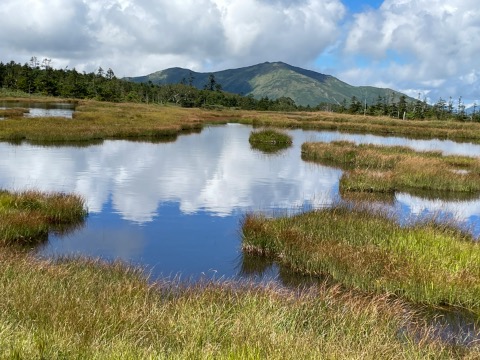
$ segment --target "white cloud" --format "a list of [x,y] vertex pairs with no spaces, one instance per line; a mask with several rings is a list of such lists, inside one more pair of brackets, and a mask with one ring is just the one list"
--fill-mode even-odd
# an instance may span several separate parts
[[228,53],[240,60],[244,59],[250,62],[270,60],[281,60],[293,63],[303,63],[311,61],[321,52],[336,41],[339,36],[339,29],[338,24],[345,14],[345,7],[338,1],[320,1],[316,0],[287,2],[288,1],[228,0],[215,0],[222,14],[222,22],[226,37]]
[[24,63],[32,56],[54,58],[53,66],[75,66],[78,70],[95,71],[98,66],[110,67],[117,73],[131,76],[142,75],[168,67],[191,67],[197,70],[222,70],[227,67],[246,66],[261,62],[279,60],[301,65],[313,62],[317,55],[334,42],[339,34],[339,22],[345,14],[345,9],[340,0],[306,0],[284,1],[248,0],[189,0],[180,2],[167,0],[47,0],[43,1],[27,0],[21,2],[14,0],[3,0],[0,12],[2,19],[0,26],[0,49],[5,61],[13,60]]
[[[472,86],[476,80],[474,76],[478,70],[478,54],[480,50],[480,9],[477,2],[472,0],[457,0],[453,1],[435,0],[386,0],[380,8],[355,15],[344,44],[344,52],[349,56],[361,55],[370,60],[366,67],[370,72],[367,82],[371,84],[380,81],[395,84],[396,89],[421,87],[426,91],[432,90],[430,95],[434,97],[463,96],[469,98],[478,96],[478,86]],[[345,70],[345,80],[355,83],[360,82]]]
[[61,1],[57,0],[46,1],[26,0],[24,1],[3,1],[0,10],[0,16],[2,20],[0,24],[0,50],[4,56],[11,56],[12,60],[14,56],[26,56],[65,57],[76,59],[79,53],[89,52],[95,49],[95,44],[90,37],[87,26],[87,6],[80,0]]
[[466,223],[470,218],[477,217],[480,213],[480,200],[456,201],[445,202],[438,199],[427,199],[421,198],[404,193],[400,193],[396,195],[396,201],[409,207],[411,214],[416,216],[424,214],[435,215],[441,215],[439,214],[447,215],[451,218],[461,223]]
[[80,71],[95,71],[100,66],[113,69],[117,76],[135,76],[177,66],[205,72],[251,65],[267,61],[282,61],[305,68],[313,68],[316,61],[328,63],[328,70],[317,68],[354,85],[369,85],[401,89],[418,89],[433,99],[463,96],[466,101],[480,98],[479,74],[477,55],[480,51],[480,8],[475,0],[385,0],[378,9],[355,4],[356,12],[349,12],[344,0],[193,0],[178,1],[161,0],[3,0],[0,9],[0,61],[27,62],[31,56],[51,58],[53,67],[75,67]]

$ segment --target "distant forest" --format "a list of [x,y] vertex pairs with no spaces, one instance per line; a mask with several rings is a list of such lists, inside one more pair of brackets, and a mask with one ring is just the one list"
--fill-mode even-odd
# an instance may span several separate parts
[[480,121],[480,114],[475,104],[471,113],[467,113],[461,97],[456,101],[440,99],[435,105],[428,105],[425,99],[408,102],[406,96],[400,96],[397,100],[393,95],[389,98],[379,97],[375,104],[367,104],[356,98],[346,99],[340,104],[321,103],[314,107],[306,106],[298,106],[290,97],[281,97],[277,99],[262,98],[257,100],[251,96],[243,96],[222,91],[222,85],[217,83],[213,74],[209,78],[203,89],[197,89],[183,81],[179,84],[159,85],[151,83],[135,83],[117,78],[112,69],[105,70],[100,66],[96,72],[81,73],[74,69],[53,69],[50,59],[44,59],[40,62],[36,57],[32,57],[29,62],[22,65],[13,61],[5,64],[0,61],[0,89],[19,91],[29,94],[36,94],[81,99],[95,99],[100,101],[121,102],[136,102],[166,104],[171,103],[184,107],[194,107],[217,108],[224,107],[248,110],[273,111],[316,111],[320,110],[341,113],[382,116],[410,119],[455,119],[465,121]]

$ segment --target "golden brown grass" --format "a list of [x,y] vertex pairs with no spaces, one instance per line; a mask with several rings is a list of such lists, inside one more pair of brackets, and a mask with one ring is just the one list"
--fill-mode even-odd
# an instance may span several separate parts
[[273,112],[244,112],[241,116],[244,121],[248,118],[248,122],[258,126],[275,126],[287,128],[297,128],[313,130],[333,130],[351,133],[366,133],[383,135],[402,136],[413,138],[432,138],[453,139],[457,140],[479,142],[480,140],[480,123],[470,122],[426,120],[407,120],[407,121],[385,117],[362,116],[324,112],[279,113]]
[[[0,122],[0,140],[22,140],[51,142],[66,141],[81,141],[111,138],[121,138],[142,139],[174,136],[180,132],[195,129],[201,129],[205,124],[214,123],[239,122],[259,127],[298,128],[320,130],[336,130],[345,132],[383,134],[428,138],[447,138],[466,141],[480,142],[480,124],[471,122],[439,121],[426,120],[422,121],[409,120],[405,121],[396,119],[331,113],[327,112],[265,112],[224,109],[219,110],[189,109],[154,104],[118,103],[99,102],[91,100],[68,100],[78,103],[77,111],[72,122],[54,118],[34,119],[17,118]],[[35,101],[59,102],[61,98],[34,98]],[[25,101],[24,97],[16,100]]]
[[79,101],[72,120],[52,117],[40,118],[15,118],[3,120],[0,124],[0,140],[25,140],[35,142],[66,142],[87,141],[107,139],[139,139],[152,140],[173,137],[182,132],[197,131],[207,122],[214,122],[221,115],[217,112],[198,109],[194,110],[167,106],[126,103],[117,104],[92,101]]
[[471,157],[459,156],[444,156],[439,152],[417,152],[409,148],[396,146],[392,147],[363,144],[359,145],[350,142],[343,141],[328,143],[306,143],[302,145],[302,159],[340,167],[346,170],[340,181],[341,191],[379,192],[392,193],[397,190],[406,191],[414,189],[450,192],[465,192],[476,193],[480,191],[480,159]]

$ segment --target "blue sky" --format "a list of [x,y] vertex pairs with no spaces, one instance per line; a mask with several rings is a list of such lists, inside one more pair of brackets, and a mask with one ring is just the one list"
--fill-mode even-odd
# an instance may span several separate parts
[[343,0],[44,0],[2,0],[0,7],[0,61],[27,62],[33,56],[52,59],[51,65],[58,68],[67,66],[82,71],[95,71],[100,66],[113,69],[117,76],[138,76],[176,66],[206,72],[248,66],[268,61],[279,61],[335,76],[351,85],[367,85],[391,88],[415,97],[419,95],[435,103],[441,97],[445,99],[462,97],[466,103],[480,102],[480,8],[477,0],[371,0],[365,1]]
[[348,9],[351,13],[355,13],[362,12],[369,9],[378,9],[384,1],[380,0],[376,0],[360,1],[350,0],[346,0],[342,2]]

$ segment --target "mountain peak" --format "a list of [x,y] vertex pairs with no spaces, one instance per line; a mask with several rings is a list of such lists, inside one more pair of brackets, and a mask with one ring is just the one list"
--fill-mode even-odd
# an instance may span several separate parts
[[201,73],[177,67],[167,69],[145,76],[127,79],[136,82],[146,82],[151,81],[156,84],[170,84],[183,82],[189,79],[192,85],[201,89],[208,82],[210,74],[214,75],[217,83],[221,84],[223,91],[245,95],[252,95],[256,98],[267,97],[271,99],[286,97],[293,99],[297,105],[309,106],[315,106],[322,102],[338,104],[345,100],[349,103],[353,95],[358,99],[364,99],[369,103],[375,103],[379,96],[388,98],[394,94],[397,98],[403,94],[392,90],[373,87],[356,87],[348,84],[332,76],[290,65],[280,61],[276,62],[268,62],[241,68],[224,70],[215,72]]

